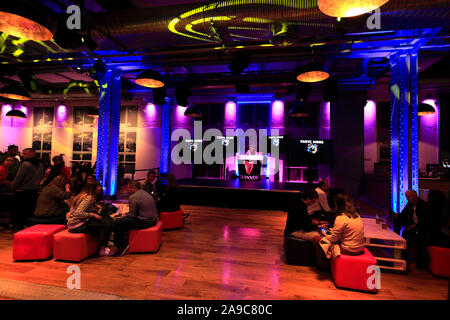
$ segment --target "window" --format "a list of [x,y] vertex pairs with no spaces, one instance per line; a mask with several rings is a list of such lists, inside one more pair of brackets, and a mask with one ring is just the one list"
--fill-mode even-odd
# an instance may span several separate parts
[[94,124],[94,118],[89,116],[88,117],[88,112],[95,107],[75,107],[73,116],[74,120],[73,150],[72,161],[78,161],[87,162],[91,163],[92,159],[93,138]]
[[136,148],[138,117],[138,106],[122,106],[121,109],[120,122],[119,145],[119,162],[124,164],[126,172],[131,172],[135,169],[136,163]]
[[52,144],[52,136],[53,120],[54,110],[52,107],[38,108],[37,107],[33,109],[33,139],[32,146],[36,151],[39,158],[48,160],[50,159]]

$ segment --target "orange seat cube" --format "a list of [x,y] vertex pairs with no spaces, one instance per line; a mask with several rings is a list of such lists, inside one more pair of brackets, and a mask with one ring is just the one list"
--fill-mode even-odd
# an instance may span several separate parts
[[131,253],[136,252],[157,252],[161,246],[162,240],[162,226],[163,224],[160,220],[156,225],[150,228],[137,230],[130,230],[129,239],[129,251],[127,251]]
[[65,225],[58,225],[50,224],[46,225],[42,224],[38,224],[25,229],[14,234],[13,241],[13,261],[22,260],[43,260],[49,258],[53,253],[53,238],[55,234],[65,229]]
[[439,247],[433,246],[428,246],[427,249],[430,259],[429,268],[433,275],[443,277],[450,277],[450,248]]
[[364,250],[364,254],[356,256],[346,255],[341,255],[332,259],[331,266],[332,276],[337,287],[364,291],[377,292],[377,288],[370,289],[368,286],[368,280],[371,275],[368,271],[370,266],[377,266],[377,261],[368,250],[366,247]]
[[92,235],[81,233],[71,233],[67,230],[66,230],[55,235],[54,240],[54,250],[53,254],[55,259],[58,260],[70,261],[79,262],[92,255],[98,251],[100,244],[100,240]]
[[183,217],[183,212],[180,208],[180,210],[172,212],[161,212],[160,215],[160,220],[163,224],[163,230],[174,229],[178,229],[183,227],[184,226]]

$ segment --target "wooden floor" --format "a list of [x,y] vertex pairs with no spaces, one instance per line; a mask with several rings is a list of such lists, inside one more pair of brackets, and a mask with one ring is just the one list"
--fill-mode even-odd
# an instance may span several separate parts
[[[283,231],[286,217],[286,212],[183,206],[183,210],[190,215],[183,230],[164,231],[162,248],[155,254],[128,254],[122,257],[92,257],[79,264],[81,271],[81,289],[108,294],[140,299],[354,299],[447,299],[448,280],[435,278],[426,270],[414,270],[408,274],[382,273],[381,288],[378,294],[372,294],[336,289],[330,273],[309,267],[289,266],[282,262]],[[68,275],[65,270],[71,264],[52,260],[41,262],[12,262],[12,242],[13,234],[9,231],[0,229],[0,278],[61,287],[65,287]]]

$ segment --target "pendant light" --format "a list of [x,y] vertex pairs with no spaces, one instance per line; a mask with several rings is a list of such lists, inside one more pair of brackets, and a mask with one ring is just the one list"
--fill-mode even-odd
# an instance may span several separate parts
[[199,109],[193,106],[189,106],[185,111],[184,115],[189,117],[196,118],[201,118],[202,116],[202,114]]
[[93,108],[95,109],[91,109],[88,113],[88,116],[95,118],[98,118],[99,116],[99,109],[97,108]]
[[6,98],[16,100],[30,100],[31,98],[29,93],[21,85],[11,84],[12,85],[7,85],[1,88],[0,91],[0,96]]
[[321,12],[329,16],[340,18],[347,17],[352,17],[361,15],[372,11],[380,7],[390,0],[318,0],[318,6]]
[[429,104],[425,103],[419,103],[418,106],[418,116],[422,116],[434,114],[435,112],[435,110],[433,106]]
[[296,101],[295,104],[295,106],[290,110],[289,115],[290,118],[301,118],[308,117],[309,115],[309,113],[304,102],[302,101]]
[[143,86],[153,88],[160,88],[164,86],[164,80],[162,75],[155,71],[151,70],[147,70],[142,72],[137,76],[137,77],[135,82],[140,85]]
[[13,109],[9,111],[6,114],[7,117],[18,118],[26,118],[26,114],[20,110],[17,109]]
[[6,3],[0,7],[0,31],[8,35],[11,35],[20,38],[37,41],[47,41],[53,38],[50,25],[46,19],[41,17],[44,15],[37,8],[32,6],[27,2],[14,0],[16,1],[3,1]]
[[296,77],[298,81],[305,82],[313,83],[314,82],[319,82],[328,79],[330,75],[327,70],[323,64],[317,61],[314,61],[307,64],[303,67],[300,70],[300,71]]

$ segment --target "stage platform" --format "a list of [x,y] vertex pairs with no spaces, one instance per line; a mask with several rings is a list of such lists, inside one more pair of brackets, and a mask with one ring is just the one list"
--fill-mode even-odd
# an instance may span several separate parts
[[279,210],[286,211],[292,201],[307,184],[305,183],[294,183],[270,182],[269,180],[251,181],[230,180],[204,179],[179,179],[178,183],[181,193],[182,204],[235,208],[247,208],[258,209]]

